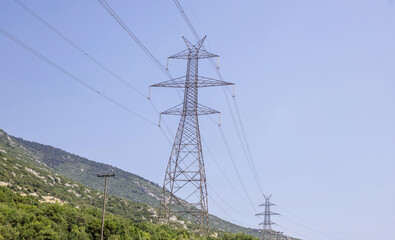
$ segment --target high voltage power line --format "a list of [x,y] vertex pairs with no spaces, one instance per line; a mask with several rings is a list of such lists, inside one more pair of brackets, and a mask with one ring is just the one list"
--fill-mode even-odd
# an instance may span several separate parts
[[[172,78],[172,77],[167,68],[165,68],[163,64],[161,64],[157,58],[150,52],[136,36],[127,26],[111,7],[105,0],[98,0],[98,1],[105,10],[110,13],[110,14],[121,26],[133,39],[144,51],[151,59],[155,64],[163,72],[170,78]],[[247,197],[249,200],[249,202],[256,213],[255,207],[253,204],[243,183],[242,183],[240,175],[238,174],[240,180],[245,193],[246,193]],[[229,148],[228,149],[228,153],[231,155]],[[222,170],[221,168],[221,172],[223,172]]]
[[52,61],[42,55],[27,45],[10,34],[6,31],[4,29],[0,28],[0,32],[5,36],[7,37],[19,45],[35,55],[53,67],[57,69],[86,88],[102,97],[108,101],[114,104],[130,113],[139,118],[152,125],[156,125],[157,124],[139,114],[122,104],[105,94],[101,92],[97,89],[69,72]]
[[[173,77],[168,70],[148,49],[139,39],[129,28],[117,14],[105,0],[97,0],[102,7],[113,17],[116,21],[128,34],[138,45],[144,52],[161,71],[170,79],[174,78]],[[169,127],[165,121],[164,124],[170,135],[172,135]],[[156,107],[157,106],[153,106],[158,115],[160,113],[159,112]],[[176,92],[181,99],[182,97],[179,91]],[[172,143],[170,140],[169,144],[171,145]],[[147,98],[151,101],[149,97]]]
[[209,198],[218,208],[219,209],[232,221],[232,222],[237,224],[246,226],[250,228],[254,228],[251,226],[247,226],[246,224],[234,219],[230,214],[221,207],[221,204],[220,204],[212,198],[211,194]]
[[[239,120],[239,123],[242,135],[244,139],[248,155],[249,155],[250,161],[250,168],[252,168],[254,177],[262,194],[264,195],[262,186],[261,185],[258,174],[257,175],[256,169],[252,156],[248,141],[246,135],[244,128],[244,127],[240,113],[236,99],[237,98],[231,98],[233,99],[234,107],[235,105],[236,114]],[[225,88],[228,90],[229,92],[229,88]]]
[[241,184],[243,190],[247,198],[250,205],[253,209],[256,214],[257,212],[257,211],[254,204],[253,204],[251,199],[245,186],[243,182],[240,174],[238,170],[234,159],[232,154],[231,153],[230,148],[225,136],[221,127],[219,127],[220,132],[227,151],[231,160],[233,166],[236,172],[238,178]]
[[247,150],[250,147],[246,148],[247,142],[244,142],[242,139],[242,134],[241,134],[235,118],[234,115],[234,113],[230,105],[229,101],[228,96],[225,92],[225,89],[227,88],[223,88],[223,91],[226,102],[230,111],[234,126],[236,130],[236,132],[245,156],[247,160],[247,162],[252,173],[255,181],[256,182],[258,187],[261,192],[262,195],[264,195],[263,189],[261,187],[259,179],[254,166],[249,159],[249,156],[247,152]]
[[281,226],[283,225],[276,224],[276,226],[281,228],[292,233],[297,235],[298,237],[302,237],[303,239],[304,240],[314,240],[310,238],[303,234],[301,234],[295,231],[288,228]]
[[[111,75],[127,87],[135,92],[140,96],[148,100],[151,106],[158,115],[159,112],[156,106],[151,99],[147,98],[147,96],[131,84],[122,78],[112,70],[107,67],[101,62],[88,53],[82,48],[73,41],[58,30],[50,24],[39,15],[35,12],[29,8],[19,0],[13,0],[28,12],[34,17],[51,30],[80,53],[88,58],[101,68],[108,72]],[[161,127],[160,130],[170,145],[173,144],[169,138]],[[163,120],[163,125],[165,126],[171,136],[171,132],[166,122]]]
[[331,229],[320,225],[315,222],[311,221],[308,220],[293,213],[288,210],[287,210],[280,206],[276,205],[277,207],[283,211],[288,213],[288,214],[292,215],[297,218],[316,227],[326,231],[328,233],[323,232],[311,227],[294,220],[281,214],[279,215],[281,216],[287,220],[296,224],[312,231],[320,233],[320,234],[331,235],[331,237],[334,237],[338,239],[340,238],[345,240],[354,239],[356,238],[350,236],[346,236],[344,233],[340,233]]
[[[172,78],[171,74],[169,73],[167,68],[164,67],[154,56],[142,43],[136,36],[127,26],[111,7],[103,0],[97,0],[110,14],[121,26],[136,42],[161,70],[170,78]],[[232,165],[234,168],[244,192],[248,198],[248,202],[254,211],[255,213],[256,211],[255,207],[247,191],[239,173],[236,165],[233,159],[233,156],[231,152],[225,137],[221,129],[223,142],[227,147],[227,151],[233,161],[232,160]],[[254,177],[260,187],[260,185],[255,169],[249,160],[248,156],[245,149],[243,140],[241,141],[243,148],[245,154],[249,165],[253,172]],[[240,141],[241,137],[240,132],[237,126],[233,111],[232,112],[232,118],[235,124],[238,134]],[[222,81],[223,80],[222,76],[218,70],[217,72],[220,77]],[[194,29],[192,25],[188,20],[190,28]],[[229,110],[232,110],[230,104],[228,103]],[[195,30],[194,32],[195,37],[198,36]],[[214,67],[215,65],[211,59],[211,63]],[[203,49],[206,50],[204,46],[203,44]],[[262,189],[260,188],[261,192],[263,193]],[[221,168],[221,172],[223,172],[222,170]]]
[[[170,78],[172,78],[171,74],[170,73],[167,68],[163,67],[165,66],[159,62],[159,61],[148,49],[136,36],[127,26],[111,7],[105,0],[97,0],[101,5],[120,25],[144,51],[151,59],[155,64],[158,67]],[[250,198],[241,179],[241,177],[239,177],[240,182],[243,187],[244,191],[247,195],[249,199],[249,203],[254,210],[254,212],[256,212],[255,207]],[[228,153],[233,158],[232,154],[229,148]],[[236,168],[234,163],[235,170],[238,174],[237,166]]]
[[175,22],[171,16],[170,13],[169,15],[162,3],[164,1],[162,0],[157,0],[157,1],[159,4],[162,10],[170,21],[171,23],[172,21],[172,26],[173,26],[175,31],[176,31],[179,36],[182,36],[181,32],[178,28]]
[[204,139],[202,139],[203,145],[204,143],[205,148],[209,154],[211,158],[214,162],[220,171],[226,181],[229,185],[241,199],[248,202],[243,196],[235,187],[231,182],[227,176],[218,162],[216,158],[212,152],[208,145]]
[[288,221],[289,221],[299,226],[314,232],[324,236],[331,237],[331,238],[335,237],[335,239],[339,239],[344,240],[344,238],[340,238],[331,234],[328,234],[323,232],[310,227],[306,225],[302,224],[287,217],[284,217],[286,216],[280,214],[280,216],[287,220]]
[[[51,30],[66,42],[69,44],[79,52],[90,59],[92,61],[122,83],[146,99],[146,96],[142,92],[115,73],[98,60],[92,56],[79,46],[73,41],[58,30],[36,13],[20,1],[18,0],[13,0],[28,12],[34,17]],[[136,36],[122,21],[110,7],[108,4],[104,5],[105,9],[109,11],[112,16],[117,16],[118,21],[123,27],[133,38],[143,49],[150,57],[155,63],[159,63],[161,70],[165,67],[155,58]],[[207,144],[206,144],[204,140],[204,143],[211,156],[214,160],[223,175],[234,191],[244,200],[245,200],[239,192],[235,188],[233,184],[229,180],[224,173],[222,169],[218,164],[211,151]],[[171,141],[165,132],[161,129],[160,129],[162,133],[165,137],[169,144],[172,144]],[[154,103],[149,99],[151,105],[157,114],[159,114],[158,110]],[[168,126],[163,119],[163,123],[167,129],[170,135],[172,135],[170,130]],[[170,77],[171,76],[167,69],[166,70],[169,74],[165,74]]]
[[[42,55],[19,40],[4,30],[0,28],[0,32],[21,46],[52,66],[87,88],[92,91],[121,108],[131,113],[137,117],[151,124],[156,125],[155,123],[142,116],[138,114],[134,111],[122,104],[116,101],[80,79],[66,70]],[[62,34],[39,16],[32,11],[24,5],[18,0],[14,0],[26,10],[30,13],[67,42],[102,68],[108,72],[117,79],[122,82],[141,96],[146,97],[143,93],[131,85],[86,52],[81,48],[69,39]],[[248,158],[252,160],[252,156],[249,147],[241,119],[236,100],[233,98],[237,115],[239,119],[239,123],[241,128],[242,135],[246,144],[246,148],[249,156]],[[148,55],[154,58],[152,60],[156,59],[142,43],[136,38],[139,44],[140,43],[143,47]],[[165,69],[165,72],[167,72],[171,78],[171,76],[167,69],[158,61],[157,61],[161,66],[161,70]],[[162,133],[171,145],[171,142],[164,131],[160,129]],[[135,37],[135,36],[125,24],[127,29],[123,28],[130,33]],[[154,109],[157,113],[159,112],[156,108],[154,104],[150,101]],[[220,77],[222,78],[221,74],[217,68],[215,68]],[[228,94],[232,94],[228,88],[225,89],[230,93]],[[224,176],[227,180],[226,176],[221,169]],[[171,133],[167,125],[167,130]],[[224,142],[226,142],[226,138],[223,138]],[[212,61],[212,65],[215,67],[215,65]],[[232,116],[234,120],[234,118],[232,110]],[[251,199],[249,199],[249,200],[252,205]],[[233,188],[235,187],[231,184],[230,184]],[[235,192],[238,191],[234,188]],[[256,173],[253,172],[254,176]],[[297,222],[290,220],[295,223]],[[100,2],[104,2],[99,0],[98,0]],[[111,12],[110,14],[114,16]],[[240,137],[240,134],[237,135]],[[290,231],[292,230],[286,229]],[[223,200],[222,198],[219,199]],[[220,210],[224,211],[223,209]]]
[[163,64],[153,55],[137,37],[128,27],[116,13],[105,0],[97,0],[104,9],[116,20],[119,24],[133,39],[139,46],[150,58],[160,70],[170,78],[173,78],[169,72]]
[[210,189],[210,191],[214,193],[218,198],[219,199],[226,205],[227,205],[229,209],[230,209],[241,216],[247,217],[251,216],[244,213],[243,213],[238,210],[232,206],[225,200],[221,197],[221,195],[217,193],[214,189],[215,188],[212,188],[210,184],[207,184],[209,189]]
[[[17,3],[42,23],[82,54],[86,56],[100,67],[109,73],[118,80],[141,96],[145,98],[145,94],[130,84],[103,64],[80,47],[74,42],[67,37],[59,31],[37,14],[21,2],[18,0],[13,0]],[[122,27],[136,42],[144,51],[150,58],[160,69],[164,73],[170,78],[172,77],[169,71],[160,62],[143,44],[136,36],[127,26],[120,18],[110,6],[104,1],[97,0],[117,21]],[[162,133],[170,145],[172,142],[164,131],[160,129]],[[158,110],[154,103],[150,100],[149,102],[157,114],[159,114]],[[166,128],[170,135],[172,135],[169,127],[163,119],[163,124]],[[235,190],[234,185],[230,184],[232,188],[240,195],[237,190]],[[223,172],[222,168],[217,164],[222,174]],[[211,152],[208,147],[205,142],[207,149]],[[231,182],[225,177],[228,183]],[[222,175],[226,176],[225,174]],[[244,145],[243,149],[244,151]]]
[[55,33],[79,52],[87,57],[103,69],[109,73],[118,80],[120,81],[129,88],[131,89],[140,95],[144,97],[146,97],[146,95],[116,74],[111,70],[95,58],[89,54],[75,43],[55,28],[36,13],[29,8],[19,0],[13,0],[17,3],[34,17],[51,30]]

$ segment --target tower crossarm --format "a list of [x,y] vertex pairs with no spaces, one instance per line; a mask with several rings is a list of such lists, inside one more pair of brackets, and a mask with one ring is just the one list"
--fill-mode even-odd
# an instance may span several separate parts
[[180,52],[169,57],[167,58],[172,59],[186,59],[195,58],[199,59],[208,58],[219,57],[219,55],[214,54],[207,51],[201,48],[206,36],[203,38],[197,43],[195,45],[191,43],[184,37],[183,38],[188,48],[187,49]]
[[271,225],[276,225],[276,223],[269,221],[271,222],[264,223],[266,222],[262,222],[258,224],[260,225],[266,226]]
[[[201,104],[197,104],[197,110],[197,115],[202,115],[217,114],[221,113],[219,111],[215,110]],[[170,115],[182,115],[183,113],[184,107],[183,109],[183,104],[181,103],[161,113],[161,114]],[[185,113],[187,116],[194,115],[196,114],[196,112],[193,110],[186,109],[185,111],[187,111]]]
[[[205,50],[199,49],[201,50],[196,51],[194,57],[201,59],[208,58],[218,57],[220,56],[209,52]],[[191,57],[189,54],[190,54],[189,49],[184,50],[172,56],[168,57],[170,59],[187,59]]]
[[220,80],[205,77],[199,76],[197,77],[197,81],[186,81],[186,76],[185,76],[173,79],[156,84],[149,86],[152,87],[162,87],[177,88],[198,87],[198,88],[205,87],[225,86],[228,85],[234,85],[236,84]]
[[276,204],[270,202],[266,202],[259,205],[260,206],[276,206]]
[[259,216],[272,215],[281,215],[278,213],[273,212],[269,211],[271,212],[264,212],[255,214],[255,216]]

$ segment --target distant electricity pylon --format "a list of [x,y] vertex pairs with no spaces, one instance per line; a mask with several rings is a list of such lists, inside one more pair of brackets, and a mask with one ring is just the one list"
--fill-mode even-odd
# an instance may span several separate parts
[[274,215],[279,215],[278,213],[272,212],[270,208],[276,204],[271,203],[270,201],[271,195],[267,196],[264,195],[265,201],[265,203],[258,205],[265,208],[264,212],[256,214],[256,216],[264,216],[264,221],[258,225],[261,225],[262,227],[262,238],[263,240],[267,240],[272,239],[274,231],[272,231],[272,224],[276,224],[271,221],[271,216]]
[[174,215],[192,218],[199,224],[200,233],[204,235],[208,233],[208,204],[206,178],[203,157],[198,117],[199,115],[218,114],[221,113],[198,103],[198,88],[229,85],[234,85],[233,83],[202,77],[198,75],[198,59],[218,57],[219,56],[206,51],[201,48],[206,36],[194,45],[189,42],[186,38],[183,38],[188,48],[168,58],[171,59],[187,59],[187,67],[186,76],[181,77],[149,86],[151,87],[159,87],[182,88],[184,92],[184,96],[183,103],[177,105],[161,113],[169,115],[180,115],[181,117],[167,167],[164,180],[162,197],[160,207],[160,216],[161,220],[168,221]]

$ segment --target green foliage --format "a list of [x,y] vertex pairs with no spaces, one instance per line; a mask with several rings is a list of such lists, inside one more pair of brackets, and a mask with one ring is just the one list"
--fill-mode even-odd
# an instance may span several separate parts
[[[101,226],[100,209],[92,207],[86,207],[76,208],[69,204],[62,205],[58,204],[40,203],[30,196],[22,196],[5,187],[0,187],[0,239],[15,240],[23,239],[28,240],[60,240],[65,239],[76,240],[99,239]],[[185,229],[175,229],[166,225],[159,225],[148,222],[135,222],[131,220],[117,215],[110,214],[106,217],[104,234],[106,240],[119,240],[138,239],[145,240],[206,240],[210,239],[237,240],[255,240],[256,238],[243,234],[225,234],[217,238],[199,236],[190,232]]]

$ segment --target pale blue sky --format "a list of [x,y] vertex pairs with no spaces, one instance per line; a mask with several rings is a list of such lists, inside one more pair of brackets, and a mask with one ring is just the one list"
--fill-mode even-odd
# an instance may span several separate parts
[[[389,0],[315,0],[239,1],[179,0],[200,35],[207,35],[206,47],[212,52],[220,55],[221,71],[226,81],[235,82],[237,99],[253,157],[264,191],[273,195],[272,201],[281,207],[273,210],[314,230],[296,224],[282,217],[274,217],[275,228],[293,236],[309,239],[338,239],[359,240],[395,238],[395,162],[395,115],[394,111],[395,99],[395,4]],[[0,34],[0,127],[12,135],[58,147],[96,161],[107,163],[142,176],[161,185],[171,148],[158,129],[99,97]],[[150,84],[167,80],[137,45],[94,0],[78,1],[37,1],[22,1],[74,42],[141,91],[147,93]],[[0,1],[0,27],[7,31],[62,67],[152,121],[157,123],[158,117],[147,100],[126,88],[111,76],[67,44],[13,1]],[[167,57],[185,48],[181,35],[195,41],[172,0],[126,1],[112,0],[108,2],[131,29],[157,58],[165,64]],[[210,196],[209,212],[223,218],[256,227],[259,221],[250,205],[238,197],[222,176],[210,155],[203,148]],[[263,198],[253,178],[239,141],[221,88],[201,89],[200,102],[222,112],[222,126],[250,196],[255,205],[262,203]],[[238,191],[243,192],[216,126],[208,117],[201,117],[201,133],[223,169]],[[160,111],[180,103],[176,91],[169,89],[152,89],[152,98]],[[175,77],[185,75],[185,61],[172,61],[169,69]],[[200,75],[216,78],[216,74],[206,61],[201,61]],[[178,118],[166,116],[166,120],[174,133],[178,123]],[[222,196],[232,208],[223,203],[209,188]],[[232,219],[213,203],[217,201]]]

